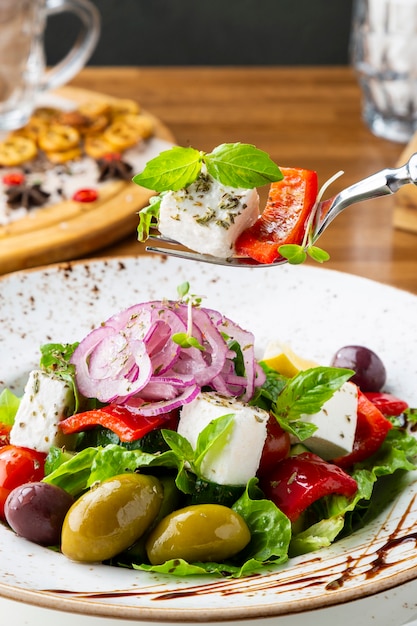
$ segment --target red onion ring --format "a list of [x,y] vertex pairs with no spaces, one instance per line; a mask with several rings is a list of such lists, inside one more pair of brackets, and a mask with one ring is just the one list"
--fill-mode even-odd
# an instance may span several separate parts
[[[135,305],[113,316],[82,340],[70,360],[75,366],[77,387],[84,396],[137,408],[143,415],[156,415],[169,411],[189,402],[204,388],[210,388],[226,396],[237,396],[244,400],[251,399],[257,384],[261,384],[262,372],[254,359],[253,335],[216,311],[199,307],[192,307],[192,336],[203,346],[202,350],[196,347],[182,347],[172,338],[176,334],[186,334],[189,321],[189,307],[185,304],[169,301],[153,301]],[[244,360],[245,376],[237,376],[234,367],[235,352],[230,349],[224,335],[240,344]]]

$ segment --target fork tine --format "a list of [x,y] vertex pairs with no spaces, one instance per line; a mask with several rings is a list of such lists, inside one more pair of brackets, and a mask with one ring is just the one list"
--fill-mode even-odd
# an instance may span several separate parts
[[148,237],[148,241],[149,240],[157,242],[167,243],[173,245],[181,245],[178,241],[164,236],[159,234],[158,235],[150,233]]
[[188,260],[194,260],[194,261],[229,267],[260,267],[264,268],[288,263],[286,259],[281,259],[271,264],[262,264],[255,260],[248,257],[233,257],[226,259],[208,255],[170,248],[151,246],[147,246],[146,251]]

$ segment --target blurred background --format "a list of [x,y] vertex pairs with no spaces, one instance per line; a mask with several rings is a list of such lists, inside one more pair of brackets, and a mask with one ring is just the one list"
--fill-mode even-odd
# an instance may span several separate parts
[[[111,65],[115,66],[232,65],[342,65],[348,64],[348,42],[351,18],[352,0],[207,0],[92,0],[101,13],[102,27],[101,39],[88,64],[94,66]],[[76,36],[78,22],[70,13],[50,18],[46,36],[47,63],[52,65],[62,58]]]

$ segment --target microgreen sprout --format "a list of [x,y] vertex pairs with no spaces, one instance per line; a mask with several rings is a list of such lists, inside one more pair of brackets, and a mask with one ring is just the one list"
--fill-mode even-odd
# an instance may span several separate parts
[[186,333],[176,333],[172,335],[172,340],[183,348],[193,347],[198,349],[204,351],[204,347],[199,342],[192,334],[193,325],[192,312],[193,307],[197,307],[201,305],[202,297],[189,293],[190,286],[188,282],[184,282],[177,287],[178,298],[180,302],[187,304],[187,329]]
[[314,245],[313,230],[313,225],[321,199],[325,191],[343,172],[339,171],[328,180],[321,188],[319,192],[307,223],[305,233],[301,244],[285,244],[280,246],[278,250],[282,257],[286,258],[290,264],[294,265],[303,263],[306,259],[308,254],[314,260],[320,263],[328,261],[330,256],[326,251],[319,247]]

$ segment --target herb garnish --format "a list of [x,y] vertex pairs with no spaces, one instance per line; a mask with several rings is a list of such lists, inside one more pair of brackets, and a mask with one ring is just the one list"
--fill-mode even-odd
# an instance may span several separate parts
[[187,304],[187,329],[186,333],[176,333],[172,335],[172,340],[183,348],[188,348],[193,347],[203,351],[205,349],[196,338],[192,336],[193,321],[192,318],[192,310],[193,306],[200,306],[202,298],[194,294],[189,293],[190,286],[188,282],[185,282],[177,287],[177,291],[180,302]]
[[177,191],[187,187],[197,180],[204,163],[209,175],[224,185],[239,188],[250,189],[283,179],[283,175],[278,167],[265,152],[250,144],[234,143],[226,143],[218,146],[210,154],[193,148],[175,147],[161,153],[156,157],[148,162],[141,173],[134,176],[133,181],[137,184],[157,192],[170,191]]

